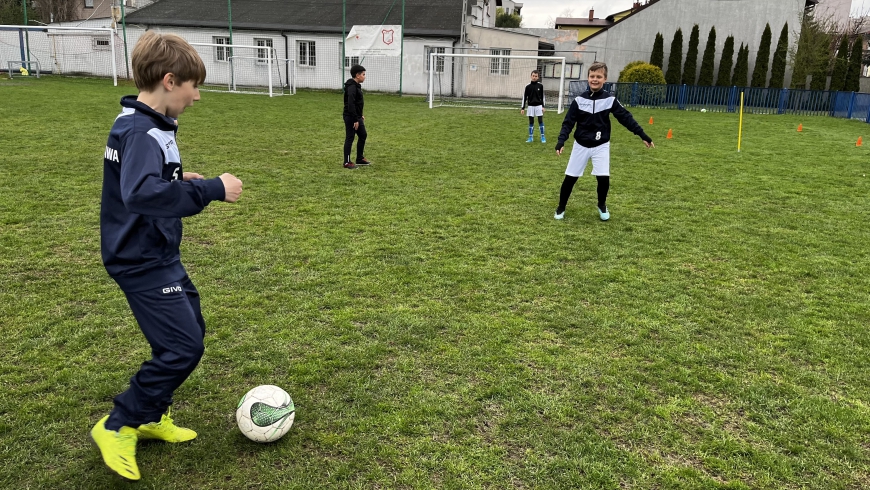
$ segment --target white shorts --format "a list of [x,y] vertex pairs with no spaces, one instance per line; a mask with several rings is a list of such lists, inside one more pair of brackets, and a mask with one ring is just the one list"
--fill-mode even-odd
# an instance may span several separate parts
[[528,106],[526,109],[526,115],[530,117],[539,116],[543,116],[543,106]]
[[591,175],[596,176],[610,176],[610,142],[601,145],[593,148],[587,148],[574,141],[574,144],[565,173],[569,176],[576,177],[582,176],[585,170],[587,163],[591,159],[593,164]]

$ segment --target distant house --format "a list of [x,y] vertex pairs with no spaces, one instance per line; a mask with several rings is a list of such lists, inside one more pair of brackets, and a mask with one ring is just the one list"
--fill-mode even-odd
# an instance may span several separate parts
[[594,18],[595,13],[594,8],[589,11],[588,18],[566,18],[560,17],[555,20],[555,29],[561,29],[578,31],[578,41],[587,38],[600,31],[611,26],[625,17],[640,9],[643,6],[640,1],[636,1],[632,8],[611,14],[604,19]]
[[[87,21],[93,19],[120,18],[121,12],[120,0],[78,0],[75,5],[67,2],[53,2],[46,0],[33,0],[32,7],[40,15],[45,23],[77,21]],[[123,0],[124,6],[128,13],[151,4],[157,0]]]
[[524,3],[515,2],[511,0],[467,0],[470,6],[472,22],[473,25],[481,27],[496,27],[496,21],[497,9],[502,8],[508,14],[513,14],[520,15]]

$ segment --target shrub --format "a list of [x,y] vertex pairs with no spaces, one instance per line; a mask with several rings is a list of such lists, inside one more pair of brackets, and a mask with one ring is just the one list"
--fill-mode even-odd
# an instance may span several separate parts
[[643,63],[624,71],[620,76],[619,82],[629,83],[660,84],[665,84],[666,82],[662,69],[654,65]]
[[619,82],[624,82],[624,75],[630,70],[637,66],[648,64],[647,62],[640,60],[636,60],[638,61],[633,61],[629,63],[622,69],[617,80]]

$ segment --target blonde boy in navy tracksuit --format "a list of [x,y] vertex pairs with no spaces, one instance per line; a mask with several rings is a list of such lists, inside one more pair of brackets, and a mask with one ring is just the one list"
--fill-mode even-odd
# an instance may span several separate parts
[[593,165],[592,174],[597,178],[598,210],[601,221],[609,221],[610,215],[606,202],[610,181],[610,137],[611,127],[609,117],[611,113],[623,126],[642,139],[647,148],[655,148],[653,142],[631,115],[609,91],[602,90],[607,78],[607,65],[598,61],[591,65],[588,72],[589,89],[575,99],[566,114],[556,147],[556,154],[561,155],[564,145],[576,125],[575,140],[561,189],[559,202],[554,218],[560,220],[564,218],[565,208],[575,183],[583,173],[590,158]]
[[102,258],[107,271],[122,289],[141,330],[151,346],[152,356],[131,379],[129,388],[115,398],[113,410],[93,427],[91,434],[109,468],[128,480],[140,480],[135,454],[137,439],[158,439],[170,442],[184,442],[197,437],[195,431],[177,427],[166,413],[173,402],[173,393],[194,370],[204,351],[205,324],[201,313],[199,295],[180,260],[179,246],[182,236],[181,218],[198,214],[212,201],[236,202],[242,191],[242,181],[228,173],[208,180],[195,173],[183,172],[179,151],[176,143],[177,117],[200,98],[198,86],[205,80],[206,70],[197,52],[181,37],[147,31],[132,52],[132,66],[139,95],[122,97],[122,113],[116,118],[108,139],[104,157],[104,174],[100,217]]

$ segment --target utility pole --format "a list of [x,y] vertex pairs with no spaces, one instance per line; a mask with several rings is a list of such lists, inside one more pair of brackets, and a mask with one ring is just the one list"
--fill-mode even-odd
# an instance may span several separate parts
[[125,62],[126,71],[128,81],[130,78],[130,70],[128,53],[126,32],[125,9],[125,0],[120,0],[122,27],[124,48]]
[[[468,2],[470,0],[463,0],[459,46],[459,50],[461,54],[465,54],[467,30],[468,16],[470,6]],[[461,61],[458,72],[458,82],[456,85],[456,96],[461,97],[463,92],[466,67],[467,61]],[[461,60],[467,60],[467,58],[458,58]],[[476,4],[477,0],[471,0]]]
[[[31,71],[30,61],[29,38],[29,32],[26,28],[24,31],[25,41],[26,59],[27,63],[26,70]],[[27,0],[22,0],[24,21],[24,25],[27,26],[28,24],[27,9]],[[24,61],[24,59],[21,60]]]

